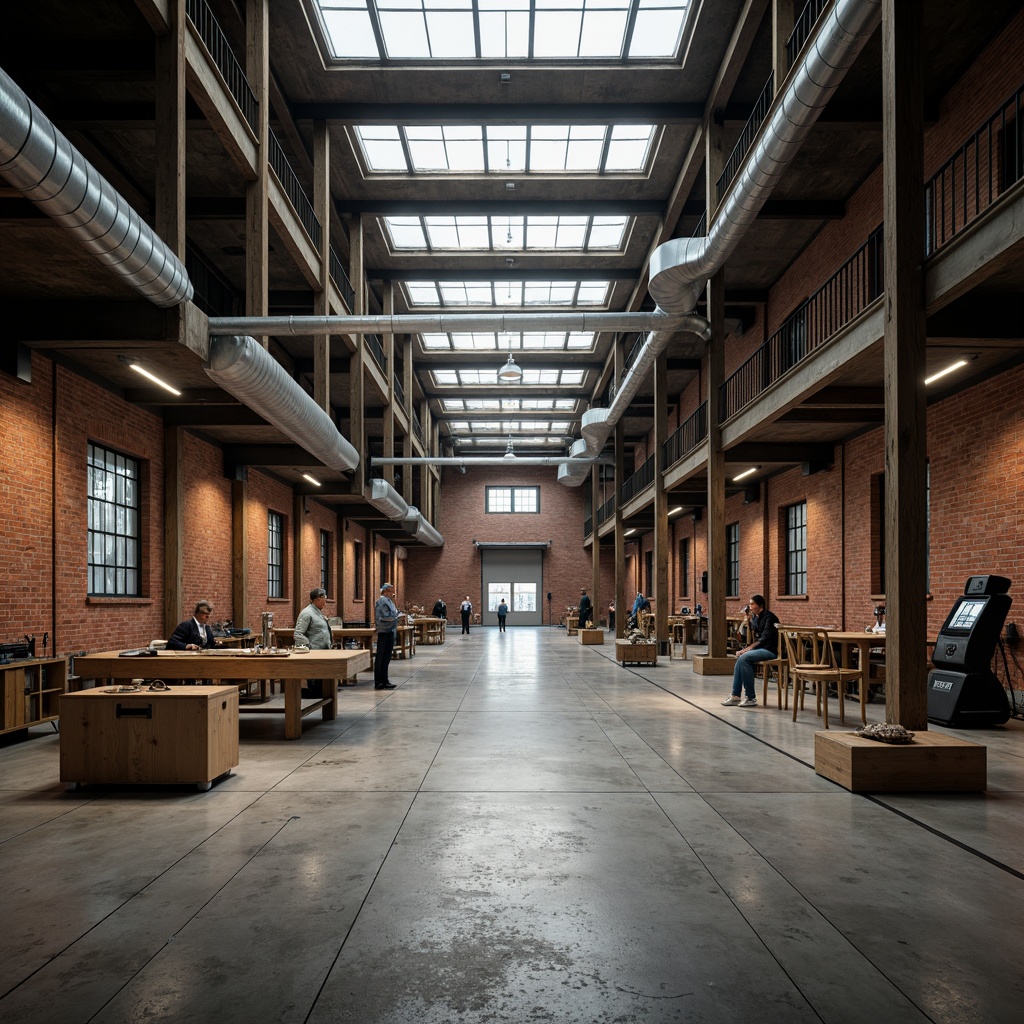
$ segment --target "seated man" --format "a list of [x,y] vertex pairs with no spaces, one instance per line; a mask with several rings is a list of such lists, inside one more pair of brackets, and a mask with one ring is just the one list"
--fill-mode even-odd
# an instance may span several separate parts
[[214,637],[212,628],[209,624],[209,618],[212,612],[212,606],[209,601],[201,600],[195,606],[193,617],[182,622],[176,627],[167,643],[167,650],[186,651],[197,651],[216,646],[217,642]]
[[[750,599],[751,620],[750,627],[753,638],[750,644],[738,651],[735,664],[731,695],[721,703],[725,706],[757,707],[755,684],[755,667],[758,662],[777,659],[778,655],[778,618],[767,609],[765,598],[760,595],[753,595]],[[744,695],[741,699],[741,690]]]

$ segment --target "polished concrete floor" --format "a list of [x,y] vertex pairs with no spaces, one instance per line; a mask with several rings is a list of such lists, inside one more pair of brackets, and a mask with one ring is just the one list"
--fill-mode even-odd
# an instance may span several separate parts
[[391,666],[395,692],[375,692],[368,678],[340,693],[341,715],[333,723],[307,717],[302,740],[284,741],[280,719],[243,717],[240,766],[205,794],[183,788],[88,787],[68,794],[58,780],[58,737],[42,728],[0,750],[0,1019],[13,1022],[300,1022],[652,1024],[659,1022],[1018,1022],[1024,1012],[1024,722],[969,735],[988,746],[989,790],[985,795],[854,796],[813,773],[814,714],[721,707],[728,680],[694,676],[687,661],[624,669],[611,660],[612,647],[582,647],[559,629],[478,629]]

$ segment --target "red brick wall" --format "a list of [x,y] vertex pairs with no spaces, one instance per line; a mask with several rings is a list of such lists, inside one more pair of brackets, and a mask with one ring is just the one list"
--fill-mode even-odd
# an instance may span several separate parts
[[[467,469],[465,475],[445,468],[441,486],[439,514],[435,524],[446,540],[442,549],[411,547],[405,564],[406,588],[403,602],[432,607],[438,596],[443,596],[451,612],[467,593],[478,610],[482,606],[480,554],[473,541],[508,542],[553,541],[543,557],[543,590],[552,592],[551,610],[556,619],[568,604],[577,604],[581,588],[592,590],[592,564],[590,547],[583,546],[584,496],[589,483],[573,488],[557,483],[555,468],[522,468],[512,475],[502,467]],[[485,486],[540,486],[540,514],[488,514],[484,512]],[[614,590],[614,553],[603,549],[597,603],[599,616],[605,612]]]
[[[250,470],[246,490],[247,572],[246,600],[249,622],[244,624],[255,630],[259,628],[261,616],[264,611],[273,613],[275,626],[291,626],[294,622],[292,598],[295,593],[293,575],[293,535],[294,523],[292,489],[285,484],[261,472]],[[268,511],[278,512],[283,518],[283,598],[268,598]]]

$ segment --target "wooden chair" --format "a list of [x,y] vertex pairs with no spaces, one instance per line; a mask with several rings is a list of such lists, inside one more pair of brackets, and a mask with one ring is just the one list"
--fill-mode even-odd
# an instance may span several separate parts
[[778,658],[762,661],[757,664],[757,671],[761,674],[763,683],[762,706],[767,706],[767,696],[770,677],[774,674],[776,679],[778,704],[779,710],[788,709],[788,694],[789,688],[788,663],[783,650]]
[[840,721],[845,723],[844,693],[846,684],[855,680],[859,683],[862,721],[866,721],[865,697],[866,691],[863,667],[853,668],[843,668],[838,665],[827,631],[821,628],[780,626],[778,631],[785,639],[789,674],[794,683],[793,718],[795,722],[798,708],[804,705],[805,686],[808,682],[814,687],[816,695],[816,711],[823,716],[824,726],[828,730],[828,685],[835,682],[839,698]]

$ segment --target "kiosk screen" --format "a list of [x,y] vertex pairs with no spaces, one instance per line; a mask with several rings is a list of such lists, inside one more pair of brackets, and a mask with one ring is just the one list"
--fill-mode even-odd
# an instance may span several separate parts
[[987,603],[987,599],[961,599],[959,603],[952,611],[946,624],[943,628],[943,632],[955,632],[967,634],[971,632]]

